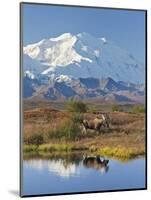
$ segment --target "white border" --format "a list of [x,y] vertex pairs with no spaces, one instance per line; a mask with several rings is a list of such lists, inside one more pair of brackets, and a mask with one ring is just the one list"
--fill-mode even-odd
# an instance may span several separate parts
[[[1,157],[0,168],[0,191],[1,199],[19,199],[15,192],[19,189],[19,0],[6,0],[1,2],[0,21],[0,53],[1,57],[0,74],[1,74],[0,81],[0,90],[1,94],[0,101],[0,152]],[[143,1],[144,0],[58,0],[60,1],[54,0],[48,1],[36,0],[36,2],[49,3],[57,3],[61,4],[98,6],[105,7],[125,8],[144,9],[148,9],[148,77],[151,72],[149,55],[151,55],[150,45],[151,43],[151,1],[147,0]],[[137,198],[137,200],[148,199],[150,195],[151,191],[149,188],[148,191],[119,192],[111,193],[104,193],[62,196],[53,197],[36,197],[36,199],[43,199],[41,198],[50,199],[81,199],[86,200],[95,199],[99,199],[101,198],[107,200],[112,198],[112,200],[122,199],[124,200]],[[151,138],[150,134],[151,132],[151,128],[149,124],[151,124],[151,117],[150,102],[151,104],[150,80],[148,79],[148,148],[148,170],[151,165],[151,160],[149,155],[151,155]],[[148,174],[148,189],[151,185],[151,174],[149,169]]]

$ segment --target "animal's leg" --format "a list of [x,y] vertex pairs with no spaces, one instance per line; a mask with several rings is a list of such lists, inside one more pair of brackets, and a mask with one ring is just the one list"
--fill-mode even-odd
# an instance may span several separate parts
[[99,136],[101,133],[101,124],[99,124],[97,128],[97,132]]
[[87,134],[87,128],[84,128],[84,133]]
[[82,134],[83,132],[83,134],[87,134],[87,130],[85,126],[83,126]]

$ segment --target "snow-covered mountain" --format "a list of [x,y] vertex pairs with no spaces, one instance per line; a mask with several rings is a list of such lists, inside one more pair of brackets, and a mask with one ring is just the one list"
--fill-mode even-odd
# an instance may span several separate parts
[[57,37],[48,39],[44,39],[37,43],[27,45],[23,49],[24,54],[23,61],[24,73],[34,77],[38,76],[42,76],[55,77],[59,79],[63,79],[69,81],[73,78],[75,79],[92,77],[93,78],[101,79],[110,77],[116,81],[122,81],[134,83],[144,83],[145,74],[144,71],[145,67],[129,52],[119,47],[113,42],[105,38],[98,38],[94,37],[87,33],[80,33],[76,35],[73,35],[69,33],[65,33]]
[[24,98],[32,98],[56,100],[65,100],[69,98],[74,98],[98,100],[107,103],[119,102],[126,103],[144,103],[145,87],[144,88],[145,69],[144,65],[139,62],[132,54],[119,47],[113,42],[103,37],[101,38],[96,38],[86,33],[80,33],[76,35],[73,35],[69,33],[65,33],[56,38],[44,39],[37,43],[28,45],[23,48],[24,55],[23,58],[24,80]]

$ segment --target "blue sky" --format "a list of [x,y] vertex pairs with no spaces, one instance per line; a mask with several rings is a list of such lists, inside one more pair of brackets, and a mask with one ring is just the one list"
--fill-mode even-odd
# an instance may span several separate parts
[[104,37],[117,43],[120,47],[124,48],[129,51],[141,61],[144,62],[145,56],[145,12],[141,11],[136,11],[105,9],[87,8],[55,6],[27,4],[23,4],[23,41],[24,45],[40,41],[41,39],[53,37],[58,36],[63,33],[68,32],[75,34],[82,32],[87,32],[97,37]]

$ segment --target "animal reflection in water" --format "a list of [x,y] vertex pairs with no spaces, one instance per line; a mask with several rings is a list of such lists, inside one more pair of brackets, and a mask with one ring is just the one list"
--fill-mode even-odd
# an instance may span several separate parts
[[109,162],[109,160],[104,158],[102,159],[98,156],[87,156],[85,157],[84,157],[83,161],[83,165],[88,168],[93,168],[100,171],[101,173],[105,173],[108,172],[109,168],[108,164]]
[[94,130],[100,133],[102,127],[107,128],[109,128],[110,119],[108,115],[106,114],[101,114],[100,117],[96,117],[95,119],[88,120],[84,119],[82,122],[83,128],[82,126],[82,131],[83,133],[87,133],[88,128],[89,129]]

